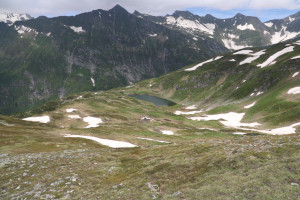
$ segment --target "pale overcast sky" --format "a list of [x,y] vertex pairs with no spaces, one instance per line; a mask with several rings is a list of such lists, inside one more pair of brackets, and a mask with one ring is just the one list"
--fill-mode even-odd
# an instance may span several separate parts
[[143,13],[155,15],[162,15],[171,14],[176,10],[187,10],[200,15],[211,14],[220,18],[226,18],[234,16],[238,12],[248,15],[258,16],[263,21],[276,18],[282,18],[300,11],[300,0],[183,0],[179,1],[173,0],[0,0],[0,12],[16,12],[27,13],[36,17],[42,15],[50,16],[67,15],[72,15],[97,9],[102,9],[106,10],[112,8],[114,5],[119,4],[125,8],[130,12],[137,10]]

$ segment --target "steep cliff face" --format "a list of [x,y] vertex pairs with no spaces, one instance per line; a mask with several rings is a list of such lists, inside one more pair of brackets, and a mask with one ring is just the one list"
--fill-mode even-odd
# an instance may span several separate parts
[[184,66],[226,51],[227,49],[213,40],[195,40],[190,36],[186,35],[150,21],[142,19],[128,12],[119,5],[108,11],[97,10],[72,17],[59,17],[53,18],[41,17],[25,21],[19,21],[10,26],[0,22],[0,96],[1,108],[0,113],[7,114],[26,110],[37,106],[51,99],[65,96],[72,93],[83,91],[104,90],[133,83],[144,79],[158,76],[178,69]]

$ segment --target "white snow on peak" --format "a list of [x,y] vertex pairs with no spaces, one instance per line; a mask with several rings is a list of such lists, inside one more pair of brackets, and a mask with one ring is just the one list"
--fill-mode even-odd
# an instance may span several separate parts
[[71,28],[74,32],[78,33],[82,33],[87,32],[81,27],[69,26],[69,28]]
[[300,92],[300,87],[293,87],[295,88],[292,88],[286,93],[291,94],[299,94]]
[[228,61],[232,62],[235,62],[237,60],[234,59],[232,59]]
[[160,140],[157,140],[149,138],[137,137],[137,139],[145,140],[158,142],[161,143],[171,143],[169,142],[164,141]]
[[220,59],[224,57],[222,56],[218,56],[215,58],[213,58],[198,64],[193,67],[183,70],[186,71],[193,71],[197,69],[199,67],[203,66],[204,64],[212,62]]
[[173,131],[165,130],[160,130],[162,134],[167,135],[174,135],[174,132]]
[[176,19],[172,16],[167,16],[166,19],[166,24],[173,25],[182,28],[186,29],[190,29],[193,31],[197,31],[204,32],[208,34],[213,35],[214,33],[215,28],[215,24],[202,24],[197,20],[194,21],[186,19],[181,16]]
[[89,128],[98,127],[100,123],[104,123],[103,122],[101,118],[92,117],[88,116],[88,117],[83,118],[83,121],[88,123],[89,125],[85,128]]
[[237,29],[242,30],[256,30],[252,24],[245,23],[247,24],[243,25],[239,25],[238,24]]
[[32,17],[27,14],[10,13],[0,13],[0,22],[3,22],[8,24],[12,24],[17,21],[23,21],[31,19]]
[[290,46],[288,47],[287,47],[276,53],[268,58],[264,63],[263,63],[256,66],[263,68],[270,65],[279,57],[287,53],[294,51],[294,46]]
[[39,33],[37,31],[29,27],[27,27],[22,25],[20,26],[14,26],[15,30],[20,34],[31,33],[33,33],[37,35]]
[[100,138],[92,136],[74,135],[67,134],[63,136],[69,138],[81,138],[85,139],[92,140],[103,145],[113,148],[128,148],[137,147],[136,145],[126,142],[113,140],[105,139]]
[[252,57],[249,57],[244,60],[242,62],[241,61],[239,65],[241,65],[251,63],[259,58],[260,56],[265,54],[266,53],[265,51],[267,50],[262,50],[260,51],[252,54],[248,54],[248,55],[252,55]]
[[243,107],[247,109],[253,107],[256,103],[256,101],[246,106]]
[[299,75],[299,72],[296,72],[292,75],[292,79],[293,78]]
[[91,81],[94,88],[95,86],[95,82],[94,78],[91,77]]
[[33,117],[23,118],[22,120],[34,122],[46,123],[50,122],[50,120],[49,116],[41,116],[39,117]]
[[233,53],[233,55],[252,55],[252,52],[254,51],[250,50],[243,50]]
[[271,42],[273,44],[274,44],[284,41],[294,38],[298,35],[300,34],[300,32],[292,32],[286,31],[287,27],[283,27],[280,31],[276,32],[272,35]]
[[222,39],[222,41],[225,47],[232,50],[237,50],[249,47],[250,47],[252,46],[239,45],[235,44],[237,43],[231,39]]
[[269,28],[273,26],[273,23],[271,22],[266,22],[268,23],[264,23],[268,28],[269,26]]

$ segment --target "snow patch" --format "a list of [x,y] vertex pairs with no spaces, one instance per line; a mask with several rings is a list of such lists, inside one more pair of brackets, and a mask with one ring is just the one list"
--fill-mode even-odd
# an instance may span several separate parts
[[287,27],[283,27],[280,31],[276,32],[272,35],[271,42],[273,44],[274,44],[284,41],[294,38],[298,35],[300,34],[300,32],[292,32],[286,31]]
[[70,109],[66,109],[66,112],[69,113],[76,111],[77,111],[77,109],[71,108]]
[[91,81],[94,88],[95,86],[95,82],[94,78],[91,77]]
[[250,50],[240,50],[242,51],[238,51],[234,53],[232,54],[234,55],[252,55],[252,52],[254,51]]
[[147,34],[151,37],[155,37],[159,34]]
[[204,64],[212,62],[220,59],[224,57],[223,56],[219,56],[215,58],[213,58],[198,64],[193,67],[183,70],[186,71],[193,71],[197,69],[199,67],[203,66]]
[[176,115],[192,115],[203,112],[203,110],[199,110],[201,111],[188,111],[190,112],[176,111],[173,113]]
[[232,59],[228,61],[232,62],[235,62],[237,60],[234,59]]
[[251,63],[259,58],[260,56],[265,54],[266,53],[265,51],[267,50],[262,50],[260,51],[253,54],[252,53],[252,57],[249,57],[244,60],[242,62],[241,61],[239,65],[241,65]]
[[222,39],[222,41],[225,47],[232,50],[237,50],[249,47],[250,47],[252,46],[239,45],[235,44],[237,43],[231,39]]
[[292,75],[292,79],[293,78],[299,75],[299,72],[296,72]]
[[263,68],[272,64],[272,62],[273,62],[279,57],[287,53],[294,51],[294,46],[291,46],[287,47],[271,56],[263,63],[256,66]]
[[248,109],[252,107],[256,104],[256,101],[254,102],[253,103],[246,106],[243,107],[247,109]]
[[102,120],[101,118],[91,117],[89,116],[84,118],[83,117],[83,121],[88,123],[89,124],[86,128],[100,127],[99,126],[99,124],[104,122]]
[[39,117],[33,117],[23,118],[22,120],[34,122],[46,123],[50,122],[50,117],[48,116],[41,116]]
[[243,25],[239,25],[238,24],[237,29],[242,30],[256,30],[252,24],[245,23],[247,24]]
[[161,143],[171,143],[169,142],[158,140],[153,139],[149,138],[137,137],[137,139],[145,140],[158,142]]
[[292,88],[286,93],[291,94],[299,94],[300,92],[300,87],[293,87],[295,88]]
[[290,59],[292,59],[292,60],[296,59],[300,59],[300,56],[296,56]]
[[267,27],[271,28],[273,25],[273,23],[271,22],[266,22],[268,23],[264,23]]
[[67,134],[63,136],[69,138],[81,138],[85,139],[92,140],[103,145],[113,148],[128,148],[137,147],[136,145],[126,142],[113,140],[105,139],[100,138],[91,136],[75,135],[74,135]]
[[246,135],[246,133],[242,132],[235,132],[231,134],[235,135]]
[[172,131],[164,130],[160,130],[162,134],[167,135],[174,135],[174,132]]
[[224,125],[228,127],[234,128],[247,127],[253,127],[262,125],[256,122],[252,123],[242,123],[241,120],[242,120],[245,113],[239,113],[231,112],[229,113],[212,115],[208,115],[203,117],[191,117],[187,119],[189,119],[198,121],[202,121],[219,120]]
[[207,33],[211,35],[215,34],[214,33],[215,28],[215,24],[202,24],[197,20],[193,21],[191,20],[185,19],[181,16],[176,19],[172,16],[167,16],[166,19],[166,24],[173,25],[182,28],[186,29],[190,29],[193,31],[198,31]]
[[198,108],[194,105],[190,106],[189,106],[184,109],[191,110]]
[[82,118],[78,115],[69,115],[67,116],[71,119],[80,119]]
[[20,26],[14,26],[15,30],[20,34],[30,33],[34,33],[36,35],[39,33],[35,30],[29,27],[27,27],[22,25]]
[[78,33],[82,33],[87,32],[81,27],[70,26],[68,27],[74,31],[74,32]]

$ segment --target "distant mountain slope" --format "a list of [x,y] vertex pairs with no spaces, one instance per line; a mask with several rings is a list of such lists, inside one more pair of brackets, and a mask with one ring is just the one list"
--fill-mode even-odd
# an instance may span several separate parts
[[193,14],[187,11],[177,11],[172,15],[168,15],[164,17],[158,17],[142,14],[136,11],[134,14],[139,17],[165,26],[174,30],[178,30],[188,35],[192,35],[197,39],[204,39],[205,36],[212,38],[220,42],[227,48],[233,50],[241,49],[247,47],[251,47],[264,46],[288,40],[294,38],[300,34],[300,14],[298,13],[280,20],[274,20],[264,23],[263,23],[256,17],[245,16],[241,14],[238,14],[232,18],[224,19],[219,19],[209,15],[202,17]]
[[[300,68],[299,64],[300,56],[300,41],[295,40],[284,43],[273,45],[267,48],[250,48],[222,55],[197,64],[192,65],[161,77],[141,82],[133,90],[149,91],[152,93],[185,105],[195,105],[205,111],[209,111],[210,114],[229,112],[245,112],[244,119],[253,122],[258,122],[272,127],[284,126],[300,122]],[[245,109],[244,106],[251,105],[249,109]]]
[[72,17],[59,17],[53,18],[41,17],[25,21],[17,21],[11,26],[0,22],[0,113],[5,114],[21,111],[37,106],[50,99],[61,97],[81,91],[104,90],[133,83],[145,79],[165,74],[178,69],[184,66],[210,57],[217,54],[227,51],[227,49],[214,40],[195,40],[190,36],[138,17],[129,13],[119,5],[108,11],[97,10]]

